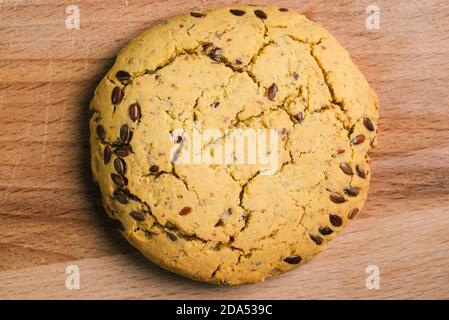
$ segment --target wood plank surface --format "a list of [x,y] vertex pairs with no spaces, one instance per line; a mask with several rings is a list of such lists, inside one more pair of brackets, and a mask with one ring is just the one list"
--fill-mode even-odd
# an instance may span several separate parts
[[[100,205],[90,177],[88,143],[88,104],[98,81],[111,65],[119,49],[134,36],[156,22],[195,8],[234,3],[239,1],[149,0],[108,1],[18,0],[0,0],[0,113],[1,117],[0,152],[0,298],[124,299],[203,299],[284,299],[313,298],[382,299],[449,298],[449,2],[441,0],[414,1],[375,1],[380,10],[380,29],[370,30],[365,27],[366,9],[372,1],[249,1],[255,4],[275,4],[297,10],[320,22],[340,40],[379,95],[381,106],[379,147],[373,154],[373,177],[368,200],[360,217],[311,262],[296,270],[255,285],[232,287],[217,287],[191,281],[167,272],[148,262],[114,231]],[[67,5],[76,4],[80,9],[80,30],[68,30],[65,25]],[[80,269],[80,290],[68,290],[65,285],[67,265],[77,265]],[[366,268],[371,265],[379,266],[380,289],[366,288]]]

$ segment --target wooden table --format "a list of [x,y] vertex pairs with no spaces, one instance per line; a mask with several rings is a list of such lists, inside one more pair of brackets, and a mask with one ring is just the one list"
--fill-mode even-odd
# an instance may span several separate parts
[[[449,2],[444,0],[412,1],[375,1],[380,9],[380,30],[368,30],[365,25],[367,1],[271,1],[303,12],[324,25],[341,41],[379,95],[381,103],[380,146],[374,153],[373,179],[368,201],[362,215],[317,258],[297,270],[256,285],[233,287],[216,287],[191,281],[167,272],[148,262],[113,230],[97,200],[90,176],[88,152],[88,105],[97,82],[111,65],[118,50],[133,37],[156,21],[199,7],[238,2],[234,1],[150,1],[139,0],[117,1],[74,1],[80,8],[81,25],[79,30],[70,30],[65,27],[66,8],[72,1],[4,1],[0,2],[0,108],[1,112],[0,157],[0,298],[71,298],[219,299],[376,298],[449,298]],[[67,265],[78,265],[81,273],[80,290],[68,290],[65,285]],[[368,290],[365,284],[369,264],[380,268],[380,290]],[[250,1],[266,5],[269,1]]]

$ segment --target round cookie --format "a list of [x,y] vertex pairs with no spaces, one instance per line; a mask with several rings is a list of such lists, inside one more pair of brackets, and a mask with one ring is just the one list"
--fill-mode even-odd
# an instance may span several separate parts
[[[370,161],[368,153],[376,144],[378,101],[376,95],[344,49],[324,28],[302,15],[283,8],[271,7],[236,6],[191,12],[154,26],[134,39],[118,54],[115,64],[99,84],[91,103],[90,138],[93,175],[101,190],[103,203],[109,216],[121,223],[123,236],[147,257],[164,268],[197,280],[230,285],[262,281],[267,277],[288,271],[309,260],[326,247],[327,243],[356,217],[366,199],[370,177]],[[178,157],[187,155],[190,160],[195,152],[188,149],[198,128],[215,130],[218,135],[200,142],[196,150],[211,155],[229,140],[231,129],[275,130],[278,147],[275,151],[277,162],[272,173],[267,175],[262,163],[209,163],[205,161],[180,163]]]

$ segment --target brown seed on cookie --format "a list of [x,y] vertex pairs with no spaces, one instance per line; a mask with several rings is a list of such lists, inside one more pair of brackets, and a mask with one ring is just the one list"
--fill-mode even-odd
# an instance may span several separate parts
[[277,91],[278,93],[278,88],[276,84],[274,82],[268,89],[267,95],[269,100],[274,101]]
[[129,113],[130,119],[134,122],[136,122],[140,120],[141,116],[141,111],[140,107],[138,103],[134,103],[129,106]]
[[199,18],[205,17],[205,14],[198,12],[190,12],[190,14],[192,17]]
[[100,140],[104,142],[104,141],[106,137],[106,133],[104,127],[101,125],[97,125],[96,130],[97,136],[98,136]]
[[113,173],[111,174],[111,178],[115,184],[119,187],[123,187],[123,186],[127,185],[127,179],[124,177],[120,175]]
[[375,129],[373,124],[370,118],[366,117],[365,117],[363,121],[363,123],[367,130],[372,131],[376,130]]
[[213,43],[209,42],[207,42],[203,44],[202,47],[202,48],[204,52],[208,52],[210,49],[214,48],[214,47]]
[[148,238],[152,238],[159,235],[157,232],[150,230],[145,230],[145,232],[144,230],[145,234]]
[[293,75],[294,80],[298,80],[299,78],[299,74],[297,72],[293,72],[292,77]]
[[315,242],[317,245],[321,245],[323,241],[323,239],[319,236],[314,235],[310,235],[311,240]]
[[213,108],[217,108],[219,106],[220,102],[219,101],[215,101],[213,102],[209,105]]
[[237,65],[241,65],[244,63],[239,59],[238,58],[234,60],[236,61],[234,63]]
[[120,158],[116,158],[114,161],[114,167],[117,173],[120,175],[124,176],[126,172],[126,164],[124,160]]
[[104,164],[108,164],[111,159],[112,155],[112,150],[110,146],[106,146],[104,150],[103,156]]
[[182,136],[178,136],[176,139],[177,144],[178,143],[182,142],[183,138]]
[[177,241],[178,239],[178,237],[173,233],[167,231],[166,233],[168,238],[172,241]]
[[358,195],[359,193],[359,189],[358,187],[354,187],[350,186],[351,187],[344,188],[344,192],[349,196],[354,197]]
[[366,174],[364,168],[360,165],[356,165],[356,171],[359,177],[364,179],[365,177],[366,179]]
[[348,219],[353,219],[358,215],[359,211],[359,209],[357,208],[355,208],[351,210],[348,214]]
[[222,49],[217,47],[217,48],[212,49],[210,53],[210,58],[213,60],[218,62],[221,61],[223,55],[223,51]]
[[114,194],[114,198],[119,202],[123,204],[127,204],[129,200],[127,195],[124,192],[120,190],[115,190],[113,196]]
[[357,145],[363,143],[365,141],[365,137],[362,133],[362,135],[359,135],[354,138],[351,142],[353,145]]
[[333,230],[331,228],[327,227],[321,227],[320,229],[319,227],[319,232],[323,235],[329,235],[333,233]]
[[224,221],[221,219],[219,219],[215,225],[215,227],[223,226],[224,225]]
[[117,147],[114,151],[114,153],[118,156],[123,158],[124,157],[128,156],[132,151],[131,147],[128,145],[124,145]]
[[284,262],[291,264],[299,264],[301,261],[302,260],[300,256],[294,255],[295,256],[291,256],[284,259]]
[[279,11],[282,12],[287,12],[290,10],[287,8],[279,8]]
[[254,13],[256,16],[257,17],[261,19],[267,19],[267,16],[265,12],[259,9],[258,9],[254,11]]
[[330,213],[329,218],[330,221],[333,226],[339,227],[341,226],[343,222],[341,217],[337,215],[333,214],[331,214]]
[[129,144],[130,141],[132,137],[132,132],[128,125],[126,124],[125,124],[121,126],[120,131],[120,139],[123,144]]
[[245,15],[246,12],[242,10],[236,9],[230,9],[230,13],[231,13],[236,16],[241,16]]
[[128,72],[124,71],[121,70],[116,73],[116,77],[119,81],[124,82],[122,81],[127,81],[131,79],[131,76]]
[[298,112],[294,117],[300,124],[304,119],[304,116],[302,112]]
[[120,103],[123,98],[123,93],[120,87],[119,86],[115,86],[113,90],[111,96],[111,103],[115,105]]
[[191,213],[192,209],[191,207],[185,207],[181,209],[179,213],[179,215],[183,216],[188,214]]
[[340,162],[340,169],[347,175],[353,175],[353,171],[350,165],[346,162],[342,162],[341,164]]
[[143,212],[137,211],[132,211],[131,213],[130,211],[130,216],[137,221],[144,221],[145,219],[145,214]]
[[153,165],[150,167],[150,171],[151,173],[155,173],[159,172],[159,166],[157,165]]
[[334,192],[330,194],[329,197],[331,201],[338,204],[343,203],[347,200],[344,197],[344,196],[337,192]]

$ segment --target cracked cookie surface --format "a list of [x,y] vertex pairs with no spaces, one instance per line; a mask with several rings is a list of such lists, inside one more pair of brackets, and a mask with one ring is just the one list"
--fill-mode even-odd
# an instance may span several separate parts
[[[271,7],[238,6],[193,12],[169,20],[154,26],[131,41],[118,55],[114,65],[97,87],[91,105],[90,138],[93,174],[101,190],[104,207],[110,217],[120,222],[122,234],[148,258],[167,269],[197,280],[230,285],[263,281],[266,277],[286,272],[309,260],[325,248],[327,243],[356,217],[366,199],[370,177],[370,161],[368,153],[376,144],[378,100],[368,83],[341,46],[324,28],[302,15],[283,8]],[[186,138],[172,134],[178,128],[193,131],[195,120],[204,129],[260,128],[277,129],[279,134],[278,165],[273,175],[262,175],[260,166],[249,164],[177,164],[170,160],[170,150]],[[224,134],[201,145],[202,150],[229,138]]]

